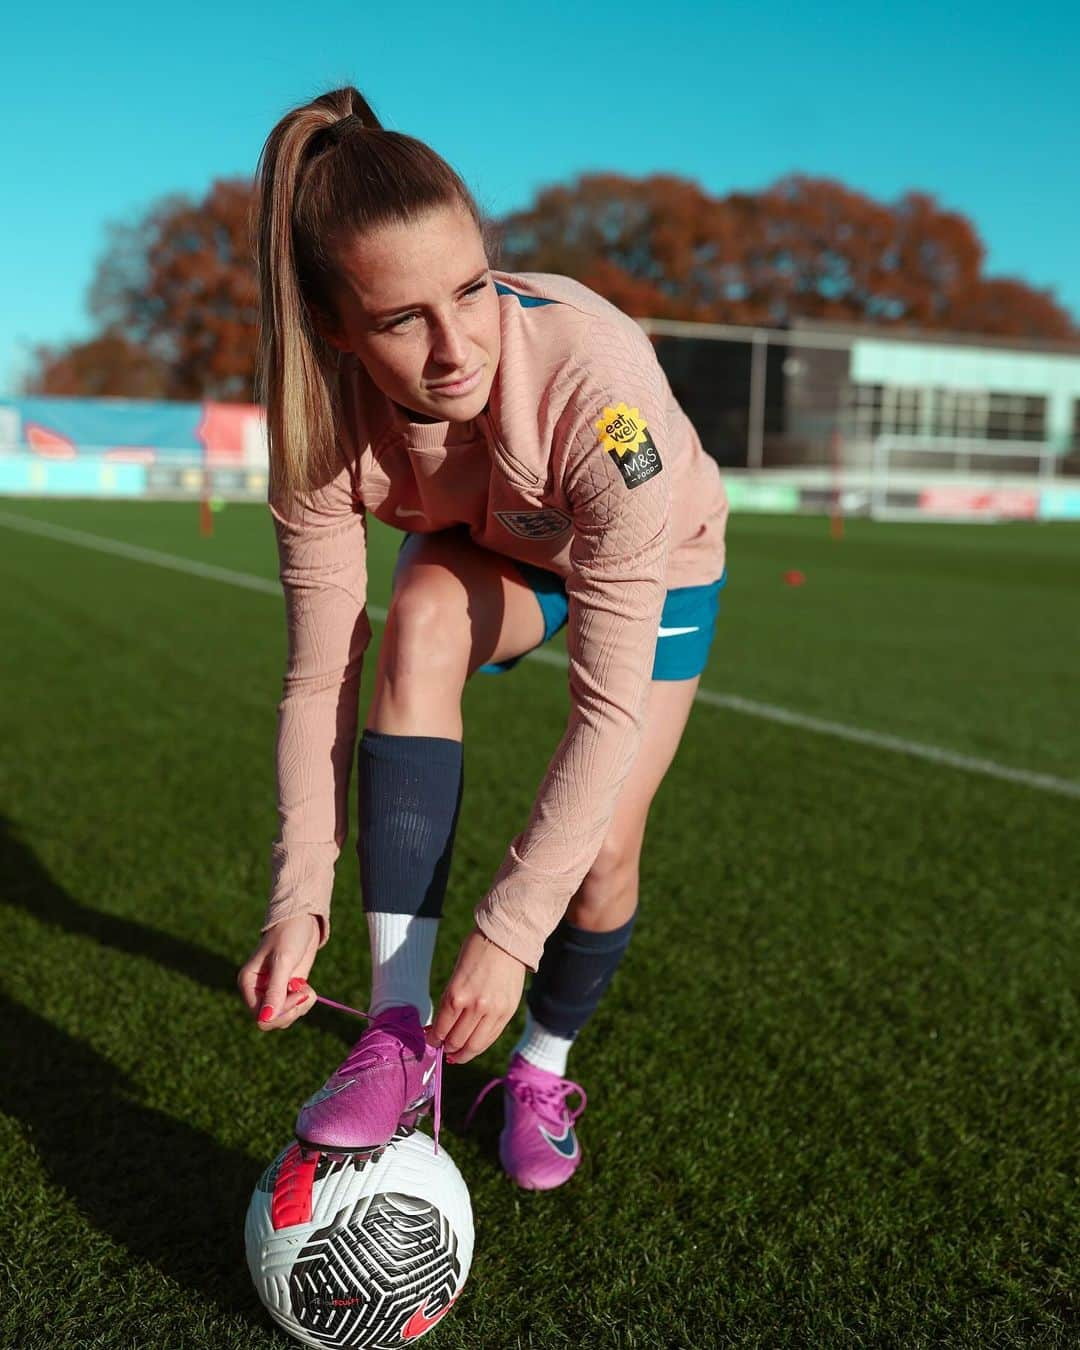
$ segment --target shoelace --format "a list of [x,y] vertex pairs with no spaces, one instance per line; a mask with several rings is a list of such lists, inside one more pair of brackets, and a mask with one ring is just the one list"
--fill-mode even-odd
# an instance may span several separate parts
[[[560,1079],[546,1087],[525,1082],[509,1073],[491,1080],[478,1094],[465,1119],[464,1128],[468,1128],[474,1113],[486,1095],[498,1084],[505,1083],[509,1089],[522,1104],[538,1109],[537,1113],[547,1117],[549,1123],[573,1125],[587,1107],[587,1096],[583,1087],[572,1080]],[[566,1106],[566,1097],[576,1091],[581,1097],[580,1105],[571,1112]],[[564,1123],[564,1116],[568,1118]]]
[[[434,1108],[434,1149],[436,1156],[439,1151],[439,1137],[441,1122],[442,1077],[444,1049],[441,1043],[436,1049]],[[328,1005],[366,1019],[370,1021],[374,1020],[371,1014],[357,1010],[349,1006],[316,994],[316,1000]]]

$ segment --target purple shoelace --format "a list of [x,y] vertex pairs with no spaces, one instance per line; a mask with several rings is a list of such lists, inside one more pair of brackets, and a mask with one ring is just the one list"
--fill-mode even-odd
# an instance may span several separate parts
[[[441,1119],[442,1074],[444,1049],[441,1043],[436,1049],[435,1086],[434,1101],[434,1150],[437,1155],[439,1151],[439,1138]],[[369,1020],[373,1020],[372,1015],[341,1003],[316,994],[316,1000],[335,1008]]]
[[[570,1125],[574,1124],[586,1108],[587,1100],[585,1090],[574,1081],[560,1078],[546,1087],[524,1082],[509,1073],[493,1079],[480,1091],[466,1116],[463,1128],[468,1128],[475,1112],[487,1094],[499,1084],[505,1084],[519,1100],[535,1109],[539,1108],[538,1114],[554,1123],[562,1124],[564,1113]],[[566,1105],[566,1097],[575,1091],[582,1100],[572,1112]]]

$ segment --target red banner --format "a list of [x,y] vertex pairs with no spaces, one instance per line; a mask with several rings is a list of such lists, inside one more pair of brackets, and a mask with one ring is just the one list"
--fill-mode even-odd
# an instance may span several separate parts
[[924,490],[920,493],[919,502],[920,509],[928,514],[941,516],[1034,519],[1038,511],[1038,494],[1017,489],[978,489],[942,486]]

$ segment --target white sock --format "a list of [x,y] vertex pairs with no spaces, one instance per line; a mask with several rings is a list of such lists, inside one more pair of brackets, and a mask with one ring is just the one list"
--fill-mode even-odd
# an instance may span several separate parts
[[567,1058],[574,1039],[560,1036],[548,1030],[535,1020],[527,1007],[525,1031],[514,1048],[514,1053],[519,1053],[533,1065],[563,1077],[566,1072]]
[[393,1005],[411,1004],[418,1010],[422,1026],[433,1021],[434,1010],[430,995],[430,969],[440,919],[392,913],[370,913],[366,915],[371,945],[372,973],[372,989],[367,1011],[374,1016]]

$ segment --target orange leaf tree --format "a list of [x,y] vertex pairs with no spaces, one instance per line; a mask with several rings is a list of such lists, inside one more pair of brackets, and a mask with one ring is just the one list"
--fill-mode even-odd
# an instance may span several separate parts
[[[1018,280],[987,278],[982,273],[984,249],[971,222],[916,191],[886,204],[829,179],[792,175],[759,192],[712,197],[690,180],[663,174],[637,179],[602,172],[542,190],[529,208],[492,223],[496,266],[512,271],[551,271],[575,277],[633,316],[780,326],[802,316],[1034,338],[1074,338],[1080,335],[1072,317],[1053,297]],[[179,195],[160,200],[133,224],[114,224],[91,286],[89,305],[102,330],[87,342],[36,349],[37,367],[24,384],[28,392],[248,401],[253,398],[258,295],[249,223],[255,189],[250,179],[215,181],[201,202]]]

